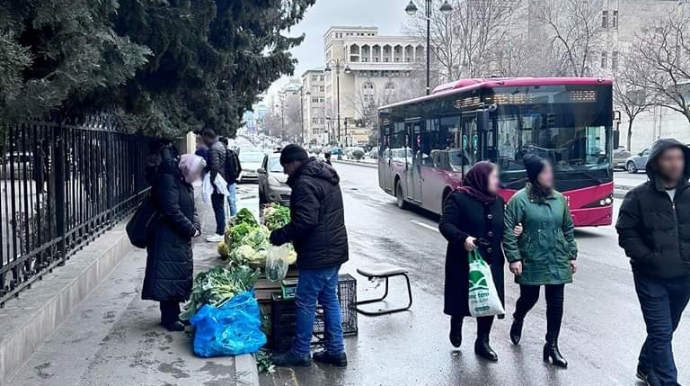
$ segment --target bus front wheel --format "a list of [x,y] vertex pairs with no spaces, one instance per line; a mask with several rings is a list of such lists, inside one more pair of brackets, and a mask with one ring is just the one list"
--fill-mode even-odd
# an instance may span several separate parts
[[401,209],[406,209],[408,205],[405,199],[404,198],[402,187],[399,181],[396,185],[396,192],[397,206]]

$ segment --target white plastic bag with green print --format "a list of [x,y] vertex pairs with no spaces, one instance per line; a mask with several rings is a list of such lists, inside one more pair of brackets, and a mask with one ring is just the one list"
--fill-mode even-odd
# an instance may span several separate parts
[[475,250],[468,253],[469,265],[469,309],[472,317],[481,317],[499,315],[503,315],[505,311],[494,283],[490,267],[483,259],[478,251]]

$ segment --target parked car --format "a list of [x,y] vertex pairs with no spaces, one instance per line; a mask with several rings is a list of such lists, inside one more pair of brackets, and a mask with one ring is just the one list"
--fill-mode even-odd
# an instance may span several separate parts
[[640,170],[645,170],[649,155],[650,152],[648,148],[643,150],[635,155],[628,157],[625,162],[625,169],[630,173],[636,173]]
[[626,162],[632,154],[623,146],[619,146],[618,148],[613,151],[613,168],[626,169]]
[[276,202],[289,207],[291,189],[287,184],[287,176],[284,174],[282,165],[280,163],[280,153],[273,153],[265,156],[261,166],[258,170],[259,198],[260,205]]
[[258,151],[248,151],[245,149],[241,149],[239,155],[239,157],[242,169],[238,182],[258,181],[258,175],[257,171],[261,166],[262,161],[265,156],[264,152]]
[[374,147],[368,152],[367,156],[372,159],[377,159],[378,157],[378,147]]

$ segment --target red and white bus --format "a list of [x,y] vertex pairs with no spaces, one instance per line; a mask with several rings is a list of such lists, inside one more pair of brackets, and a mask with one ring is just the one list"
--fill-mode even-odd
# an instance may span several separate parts
[[437,87],[431,95],[382,107],[379,111],[379,184],[382,189],[397,198],[398,206],[415,205],[440,215],[446,196],[461,184],[463,175],[478,160],[489,160],[498,164],[501,171],[501,195],[507,200],[527,182],[522,159],[526,153],[533,153],[550,160],[554,166],[557,189],[567,197],[576,226],[599,226],[612,224],[613,184],[612,151],[613,141],[612,81],[607,79],[579,78],[512,78],[508,79],[464,79]]

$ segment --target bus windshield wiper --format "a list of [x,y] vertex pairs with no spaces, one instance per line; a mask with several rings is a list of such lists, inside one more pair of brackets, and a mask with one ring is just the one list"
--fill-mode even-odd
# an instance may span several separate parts
[[526,177],[522,177],[524,178],[517,179],[504,184],[502,182],[501,187],[504,188],[513,188],[516,186],[524,185],[528,180],[528,178]]

